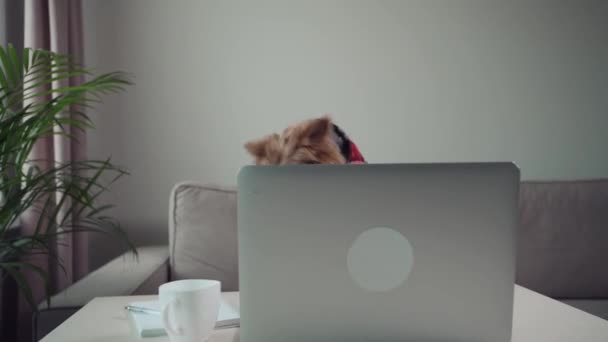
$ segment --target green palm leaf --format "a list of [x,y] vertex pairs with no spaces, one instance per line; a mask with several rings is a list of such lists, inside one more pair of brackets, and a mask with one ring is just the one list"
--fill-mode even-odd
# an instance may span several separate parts
[[[45,254],[63,270],[62,262],[54,252],[54,246],[60,243],[61,236],[82,232],[91,232],[111,235],[130,249],[135,249],[118,222],[106,214],[113,206],[99,202],[102,194],[108,190],[108,186],[127,172],[112,164],[110,160],[88,160],[59,164],[52,162],[48,168],[38,168],[35,163],[45,160],[32,160],[30,156],[35,143],[41,138],[58,134],[73,139],[71,132],[76,129],[90,129],[94,126],[85,111],[101,101],[104,95],[121,91],[131,84],[126,73],[114,72],[98,75],[76,63],[68,56],[42,50],[26,49],[18,51],[10,45],[5,48],[0,46],[0,271],[16,281],[27,300],[35,310],[37,300],[28,281],[27,273],[35,274],[44,281],[47,299],[51,292],[48,269],[27,262],[27,256]],[[39,215],[34,232],[9,238],[6,233],[25,211],[32,211]],[[76,86],[68,82],[75,76],[84,76],[88,80]],[[52,90],[53,82],[63,85]]]

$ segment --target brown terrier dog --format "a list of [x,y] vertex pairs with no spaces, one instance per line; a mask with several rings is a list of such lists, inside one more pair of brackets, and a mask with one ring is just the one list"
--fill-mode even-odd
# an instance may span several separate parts
[[272,134],[245,144],[245,149],[254,157],[256,165],[314,164],[331,164],[366,163],[356,146],[338,126],[334,125],[328,116],[323,117],[304,121],[289,127],[280,135]]

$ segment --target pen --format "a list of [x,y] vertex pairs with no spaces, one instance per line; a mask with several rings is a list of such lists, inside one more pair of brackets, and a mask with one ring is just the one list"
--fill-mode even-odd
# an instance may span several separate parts
[[158,310],[135,306],[130,305],[126,305],[128,306],[125,306],[125,309],[132,312],[143,313],[159,315],[160,313]]

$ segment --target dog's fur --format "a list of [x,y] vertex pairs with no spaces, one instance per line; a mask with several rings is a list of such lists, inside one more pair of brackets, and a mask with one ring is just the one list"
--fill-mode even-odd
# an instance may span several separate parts
[[310,164],[345,164],[346,160],[342,155],[339,148],[333,140],[332,136],[333,132],[333,126],[332,121],[328,116],[309,120],[296,124],[285,129],[281,135],[275,134],[269,135],[257,140],[251,141],[245,144],[245,148],[254,158],[255,164],[260,165]]
[[245,148],[254,158],[255,165],[277,165],[281,164],[281,154],[282,156],[280,141],[280,136],[275,133],[257,140],[251,141],[245,144]]

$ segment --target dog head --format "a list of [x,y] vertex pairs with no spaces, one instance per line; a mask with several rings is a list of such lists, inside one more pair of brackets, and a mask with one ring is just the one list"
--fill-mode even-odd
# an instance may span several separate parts
[[281,160],[282,164],[343,164],[346,162],[333,138],[333,125],[331,119],[327,116],[301,122],[285,129],[280,138],[281,139],[282,153]]
[[246,150],[253,156],[257,165],[311,164],[344,164],[346,161],[334,139],[334,127],[330,118],[326,116],[319,118],[313,119],[301,122],[287,128],[280,136],[276,134],[257,140],[249,142],[245,145]]

